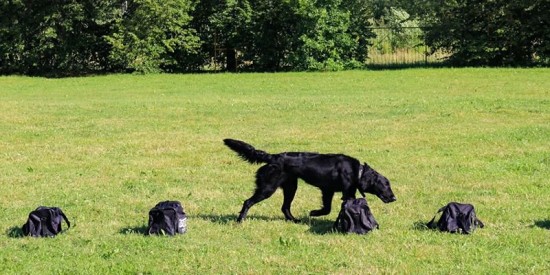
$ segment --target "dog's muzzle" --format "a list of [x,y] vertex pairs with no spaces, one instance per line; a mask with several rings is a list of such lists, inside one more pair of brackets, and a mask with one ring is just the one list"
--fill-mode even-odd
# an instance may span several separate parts
[[382,196],[379,198],[385,203],[389,203],[393,202],[397,200],[395,196],[388,197]]

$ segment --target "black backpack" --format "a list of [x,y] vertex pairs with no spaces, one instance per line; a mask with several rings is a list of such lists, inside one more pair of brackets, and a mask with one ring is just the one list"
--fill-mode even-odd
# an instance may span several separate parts
[[436,224],[435,221],[435,216],[427,225],[429,228],[436,229],[447,232],[456,233],[469,234],[473,232],[477,227],[483,228],[484,226],[483,222],[478,219],[474,210],[474,206],[470,204],[465,204],[452,202],[439,209],[437,213],[442,212],[441,216]]
[[40,206],[29,214],[27,222],[23,225],[22,229],[24,236],[41,237],[53,237],[63,231],[61,225],[63,219],[67,224],[70,229],[70,223],[66,216],[60,208],[56,207],[50,207]]
[[148,235],[155,234],[169,235],[182,234],[187,231],[187,217],[180,202],[178,201],[164,201],[159,203],[149,211],[149,220],[147,232]]
[[377,222],[372,214],[365,198],[360,198],[358,199],[350,199],[343,202],[341,209],[337,218],[333,226],[334,229],[340,232],[347,233],[365,234],[374,229],[379,227]]

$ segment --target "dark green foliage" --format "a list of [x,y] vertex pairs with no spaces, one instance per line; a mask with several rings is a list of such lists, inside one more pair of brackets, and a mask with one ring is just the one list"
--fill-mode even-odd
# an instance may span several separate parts
[[359,8],[351,11],[351,7],[361,7],[361,0],[293,0],[291,1],[256,1],[253,7],[254,12],[252,23],[253,41],[249,55],[252,60],[256,70],[266,70],[270,71],[285,70],[336,70],[360,67],[365,63],[367,47],[366,39],[373,33],[368,27],[369,23],[364,20],[365,16],[364,9]]
[[[294,62],[293,67],[299,70],[338,70],[349,68],[360,67],[364,61],[366,56],[363,51],[367,49],[366,45],[359,39],[368,37],[369,29],[360,29],[356,26],[352,27],[352,17],[350,13],[343,4],[341,0],[327,0],[327,1],[312,2],[308,3],[304,1],[298,8],[298,13],[302,18],[299,23],[299,29],[303,31],[298,38],[298,42],[300,46],[295,52],[290,54],[290,60]],[[361,25],[368,26],[366,21]]]
[[308,70],[337,70],[363,67],[368,57],[369,43],[375,35],[371,25],[389,27],[400,35],[392,40],[397,48],[412,43],[404,27],[408,23],[424,25],[426,42],[432,51],[445,51],[454,65],[491,65],[496,66],[550,64],[550,21],[548,13],[550,5],[548,0],[428,0],[416,1],[394,0],[147,0],[54,0],[42,1],[20,0],[1,0],[0,7],[0,74],[16,74],[61,76],[111,72],[166,72],[223,69],[230,71],[242,70],[265,71]]
[[[214,53],[214,62],[224,63],[227,70],[232,71],[238,68],[257,71],[308,70],[335,70],[362,66],[366,57],[367,46],[366,40],[372,33],[368,27],[368,23],[364,12],[366,8],[360,0],[287,0],[283,1],[263,0],[250,1],[244,0],[231,0],[219,1],[205,0],[198,2],[194,12],[193,27],[197,30],[203,42],[201,59],[205,65],[212,61],[207,59]],[[358,7],[351,12],[350,7]]]
[[156,1],[152,0],[112,0],[108,1],[96,0],[81,0],[39,1],[22,0],[18,1],[3,1],[0,5],[0,14],[5,15],[0,18],[0,73],[18,73],[22,74],[60,76],[113,71],[136,71],[145,72],[166,71],[189,68],[188,58],[195,53],[201,43],[193,30],[187,26],[191,19],[189,13],[192,9],[191,1],[183,0]]
[[43,1],[18,0],[14,1],[3,1],[0,5],[0,12],[2,16],[0,20],[0,73],[9,73],[63,75],[80,74],[86,72],[104,71],[109,69],[109,65],[105,57],[109,49],[102,36],[108,34],[112,17],[113,6],[109,2],[99,0],[71,1]]
[[195,53],[201,44],[193,29],[187,27],[191,19],[188,13],[192,9],[190,1],[183,0],[158,1],[154,0],[135,0],[131,1],[123,1],[121,18],[117,19],[116,31],[105,37],[112,47],[109,58],[114,65],[120,68],[140,72],[155,72],[185,68],[187,64],[186,57]]
[[254,35],[251,45],[251,50],[248,55],[253,61],[254,66],[256,70],[269,71],[288,69],[290,65],[287,58],[289,52],[294,52],[297,47],[298,29],[298,23],[300,19],[295,14],[295,10],[289,1],[279,1],[262,0],[254,2],[254,10],[252,31]]
[[202,0],[197,2],[196,8],[193,13],[192,27],[197,31],[200,38],[203,43],[195,61],[198,67],[213,64],[222,63],[226,64],[225,69],[231,71],[235,71],[238,65],[237,54],[247,52],[252,35],[250,26],[251,22],[252,10],[248,0],[229,0],[225,1],[213,0]]
[[549,2],[545,0],[517,0],[513,1],[505,0],[451,0],[446,0],[439,6],[433,8],[433,16],[423,18],[427,25],[432,27],[427,29],[427,42],[434,49],[445,49],[451,53],[450,60],[455,65],[483,65],[498,66],[548,64],[550,56],[549,40],[550,36],[550,18],[548,12],[550,8]]

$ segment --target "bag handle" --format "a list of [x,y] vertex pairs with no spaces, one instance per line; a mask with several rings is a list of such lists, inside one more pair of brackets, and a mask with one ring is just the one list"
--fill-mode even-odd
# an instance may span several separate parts
[[67,230],[70,229],[71,225],[70,222],[64,213],[60,208],[57,208],[58,213],[59,213],[67,224],[68,226]]
[[484,228],[484,223],[476,217],[475,223],[477,227],[478,225],[480,228]]
[[333,225],[333,230],[336,230],[337,232],[339,222],[341,218],[340,219],[340,215],[339,214],[336,220]]
[[447,206],[444,206],[439,209],[431,220],[431,221],[426,224],[426,225],[428,228],[433,229],[437,228],[436,224],[435,223],[435,219],[438,214],[439,213],[443,211],[446,207]]
[[435,229],[436,228],[435,223],[435,216],[430,220],[431,221],[427,223],[426,226],[431,229]]

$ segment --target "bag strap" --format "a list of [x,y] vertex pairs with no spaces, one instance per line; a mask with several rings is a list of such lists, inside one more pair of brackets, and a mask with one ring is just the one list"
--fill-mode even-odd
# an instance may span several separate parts
[[336,220],[333,225],[333,230],[337,230],[338,228],[339,221],[341,220],[340,216],[339,214]]
[[475,221],[475,225],[480,227],[481,228],[485,227],[484,226],[484,223],[476,217]]
[[64,213],[60,208],[57,208],[57,210],[61,216],[62,216],[64,220],[67,224],[68,226],[67,230],[70,229],[71,225],[70,222]]
[[444,206],[439,209],[431,220],[431,221],[426,224],[427,227],[431,229],[437,228],[435,221],[436,216],[446,208],[446,206]]
[[430,220],[431,221],[427,223],[426,226],[431,229],[435,229],[436,228],[435,221],[435,216]]

